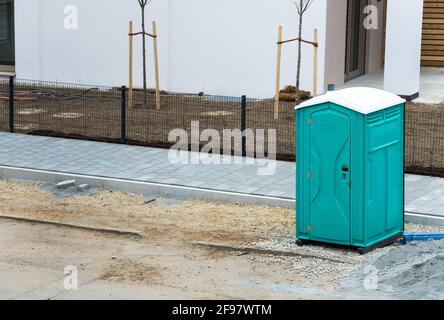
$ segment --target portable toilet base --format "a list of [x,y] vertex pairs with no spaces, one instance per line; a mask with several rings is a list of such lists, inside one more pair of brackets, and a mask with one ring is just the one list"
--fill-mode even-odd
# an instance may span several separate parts
[[[381,248],[394,243],[403,238],[404,234],[405,233],[401,232],[399,233],[394,235],[370,246],[366,247],[356,247],[357,251],[361,254],[366,254],[375,250],[379,248]],[[317,243],[309,240],[300,239],[296,239],[296,243],[298,246],[302,246],[315,243]]]
[[393,242],[402,236],[404,229],[404,110],[405,100],[386,91],[370,88],[350,88],[325,94],[314,98],[296,107],[296,164],[297,168],[296,205],[296,220],[298,245],[308,242],[320,242],[355,247],[363,253]]

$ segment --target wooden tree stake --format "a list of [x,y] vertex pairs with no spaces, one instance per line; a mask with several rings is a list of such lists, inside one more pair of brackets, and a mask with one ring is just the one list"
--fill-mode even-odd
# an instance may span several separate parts
[[156,110],[160,110],[161,108],[160,93],[159,72],[158,57],[157,34],[157,28],[156,23],[154,20],[152,23],[153,43],[154,57],[155,75],[156,105]]
[[128,90],[129,108],[133,107],[133,34],[133,22],[129,20],[129,81]]
[[279,26],[278,32],[277,53],[277,58],[276,79],[274,111],[274,120],[278,120],[279,116],[279,103],[280,99],[279,95],[280,91],[280,84],[281,62],[282,48],[282,44],[293,42],[304,43],[312,45],[314,48],[313,73],[313,96],[317,96],[318,92],[318,49],[319,45],[318,40],[318,29],[314,29],[314,38],[313,42],[298,37],[293,39],[286,40],[282,40],[282,26]]
[[282,43],[282,39],[283,27],[279,25],[278,30],[278,37],[277,54],[276,75],[275,97],[274,108],[274,120],[278,120],[279,116],[279,103],[280,97],[279,99],[280,91],[280,81],[281,65]]

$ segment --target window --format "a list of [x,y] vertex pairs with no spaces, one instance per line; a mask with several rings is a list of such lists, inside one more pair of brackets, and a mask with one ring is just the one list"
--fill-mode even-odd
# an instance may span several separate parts
[[14,34],[14,4],[13,0],[0,0],[0,65],[13,66],[15,65],[15,57]]

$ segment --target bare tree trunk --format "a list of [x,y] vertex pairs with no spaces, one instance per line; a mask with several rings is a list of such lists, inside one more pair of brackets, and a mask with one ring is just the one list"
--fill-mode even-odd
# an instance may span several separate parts
[[[301,65],[302,51],[301,53],[302,47],[302,42],[298,40],[298,52],[297,67],[296,86],[296,91],[297,93],[300,89],[300,81],[301,69]],[[302,39],[302,34],[303,18],[303,14],[302,9],[300,13],[299,16],[299,33],[298,35],[299,39]],[[303,0],[300,0],[300,7],[302,8],[303,6]]]
[[145,24],[145,8],[143,5],[141,9],[142,15],[142,29],[143,49],[143,104],[144,108],[147,108],[147,84],[146,63],[146,45]]

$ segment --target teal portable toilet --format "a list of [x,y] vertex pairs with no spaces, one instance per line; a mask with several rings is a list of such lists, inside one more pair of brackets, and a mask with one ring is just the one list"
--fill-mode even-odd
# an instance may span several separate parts
[[405,100],[386,91],[369,88],[352,88],[336,91],[332,91],[296,106],[297,176],[296,214],[297,244],[302,245],[308,241],[322,242],[357,247],[360,253],[364,253],[392,242],[401,237],[404,230],[404,112]]

